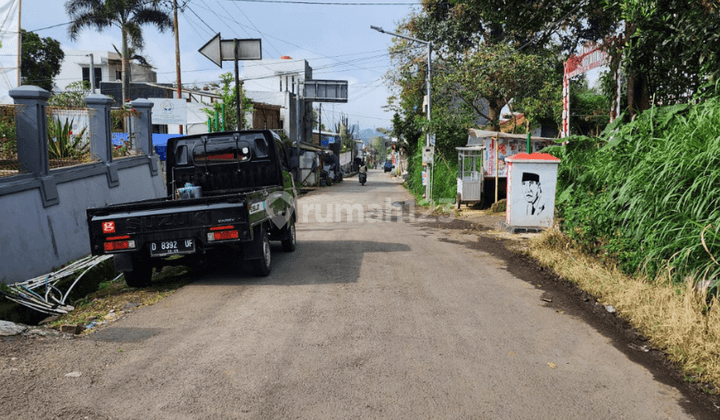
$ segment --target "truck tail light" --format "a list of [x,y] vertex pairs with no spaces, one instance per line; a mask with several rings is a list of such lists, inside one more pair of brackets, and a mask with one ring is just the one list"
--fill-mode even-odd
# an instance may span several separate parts
[[[135,240],[121,240],[119,241],[109,241],[104,243],[104,250],[107,252],[124,250],[131,249],[135,248]],[[113,238],[107,238],[110,239],[115,239]]]
[[221,226],[217,227],[210,227],[211,232],[208,232],[207,237],[209,242],[215,241],[235,239],[239,239],[239,234],[238,230],[232,230],[235,226]]

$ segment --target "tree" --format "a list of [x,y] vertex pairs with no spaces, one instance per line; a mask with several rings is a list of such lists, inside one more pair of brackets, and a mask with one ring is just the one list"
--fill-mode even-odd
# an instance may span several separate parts
[[349,117],[341,113],[340,116],[340,121],[336,123],[334,129],[336,133],[340,133],[341,141],[341,147],[343,151],[347,150],[351,150],[354,146],[356,131],[357,126],[350,126],[349,121]]
[[552,77],[554,67],[551,59],[533,54],[523,54],[505,45],[493,45],[482,44],[460,62],[451,61],[444,62],[442,71],[435,81],[440,102],[444,101],[447,107],[465,108],[465,113],[474,120],[482,116],[494,129],[498,129],[501,110],[513,100],[520,101],[524,98],[532,96],[541,89],[545,81]]
[[35,85],[49,91],[53,91],[53,79],[60,73],[60,66],[64,58],[64,54],[58,41],[49,37],[45,38],[41,38],[36,33],[23,30],[21,31],[22,41],[21,67],[21,85]]
[[[433,121],[440,121],[441,117],[459,113],[470,123],[485,119],[497,130],[502,107],[509,104],[520,108],[523,101],[556,82],[561,74],[563,57],[572,53],[580,41],[600,39],[613,31],[617,24],[614,14],[606,11],[617,11],[617,7],[604,0],[585,2],[573,0],[505,0],[500,6],[497,1],[483,0],[425,0],[421,11],[411,15],[399,25],[398,32],[432,42],[435,55],[433,62]],[[420,115],[417,99],[426,71],[424,65],[426,47],[395,38],[391,54],[395,67],[387,77],[390,82],[399,87],[400,93],[393,100],[400,100],[395,105],[409,113]],[[455,124],[464,122],[456,119]]]
[[692,1],[682,0],[650,0],[639,2],[635,0],[616,0],[607,2],[608,13],[612,12],[617,20],[626,21],[626,33],[611,45],[611,52],[615,57],[622,53],[624,70],[628,79],[628,107],[633,114],[649,108],[652,103],[665,104],[685,103],[691,101],[699,94],[716,94],[714,85],[720,75],[720,6],[717,1],[703,0]]
[[425,0],[422,12],[412,16],[401,28],[409,31],[418,37],[444,47],[437,50],[442,57],[459,57],[481,44],[505,44],[519,50],[525,50],[532,54],[544,49],[552,42],[559,44],[566,53],[571,53],[582,40],[598,40],[613,32],[618,23],[617,16],[618,7],[613,0],[597,0],[580,2],[576,0],[504,0],[501,4],[493,0],[457,0],[450,2],[443,0]]
[[102,31],[114,26],[121,30],[122,90],[122,103],[126,103],[129,79],[128,71],[130,59],[144,47],[144,40],[141,27],[147,24],[154,25],[161,32],[173,28],[173,19],[169,11],[161,6],[161,0],[68,0],[65,5],[66,11],[72,22],[68,29],[70,40],[76,40],[83,29],[92,28]]
[[86,107],[85,97],[90,94],[91,87],[89,81],[77,81],[69,84],[64,91],[51,96],[47,103],[51,106],[73,108],[79,108]]
[[242,122],[242,126],[238,125],[236,108],[237,104],[237,99],[233,83],[234,77],[232,73],[228,72],[220,75],[220,83],[216,91],[222,98],[222,102],[214,102],[212,110],[206,109],[207,116],[214,118],[215,114],[223,115],[223,103],[225,108],[223,117],[226,129],[248,127],[246,117],[246,113],[253,111],[253,105],[251,100],[245,96],[243,90],[239,89],[242,100],[241,105],[242,115],[241,113]]

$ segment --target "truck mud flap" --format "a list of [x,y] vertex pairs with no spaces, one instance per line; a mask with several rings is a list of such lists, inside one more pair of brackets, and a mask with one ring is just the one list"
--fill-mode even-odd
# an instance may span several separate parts
[[132,254],[127,253],[125,254],[117,254],[113,256],[113,259],[115,272],[119,272],[132,271],[133,269],[132,258]]
[[260,233],[262,228],[261,225],[256,225],[253,229],[253,237],[252,241],[243,242],[242,245],[243,258],[246,260],[249,260],[262,258],[262,245],[261,247],[262,240],[262,236]]

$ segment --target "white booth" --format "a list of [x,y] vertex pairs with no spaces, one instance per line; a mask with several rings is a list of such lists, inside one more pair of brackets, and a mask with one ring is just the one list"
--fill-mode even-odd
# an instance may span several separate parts
[[560,159],[545,153],[520,153],[515,155],[507,157],[508,168],[507,181],[507,192],[506,223],[509,228],[547,228],[553,226],[557,176],[557,172]]

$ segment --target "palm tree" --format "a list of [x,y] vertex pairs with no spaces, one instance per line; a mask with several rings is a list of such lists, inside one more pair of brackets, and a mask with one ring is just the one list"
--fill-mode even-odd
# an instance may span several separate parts
[[131,57],[129,51],[139,51],[145,46],[141,28],[144,24],[151,24],[156,26],[160,32],[173,28],[173,19],[170,12],[161,7],[161,0],[68,0],[65,4],[66,11],[72,22],[68,30],[71,41],[76,40],[83,29],[88,28],[94,28],[101,31],[114,26],[121,30],[122,38],[121,48],[122,96],[122,104],[126,101],[128,86],[128,70]]
[[350,126],[349,121],[349,117],[341,113],[340,116],[340,122],[336,123],[335,128],[335,133],[340,133],[341,137],[341,146],[343,150],[351,150],[355,145],[355,137],[356,131],[357,126]]

